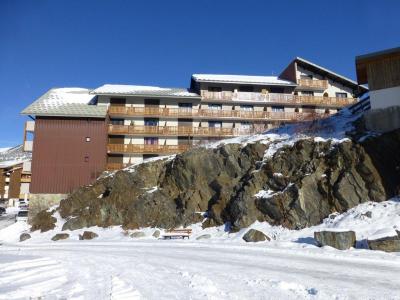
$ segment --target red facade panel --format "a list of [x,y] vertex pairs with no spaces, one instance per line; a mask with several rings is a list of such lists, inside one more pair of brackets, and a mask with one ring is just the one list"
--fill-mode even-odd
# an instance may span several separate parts
[[42,193],[69,193],[78,187],[92,183],[105,169],[106,163],[107,127],[104,119],[72,118],[49,118],[37,117],[35,124],[35,135],[33,144],[32,165],[32,180],[30,188],[30,192],[35,194]]

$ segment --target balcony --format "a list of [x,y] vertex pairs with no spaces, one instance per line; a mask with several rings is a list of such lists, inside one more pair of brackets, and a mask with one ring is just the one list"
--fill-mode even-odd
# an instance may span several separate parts
[[304,89],[322,90],[326,90],[328,87],[328,80],[323,80],[311,79],[300,78],[297,82],[299,87],[297,88]]
[[[151,107],[110,107],[109,112],[110,116],[121,117],[146,117],[146,116],[170,118],[183,118],[208,119],[218,119],[241,120],[253,120],[266,121],[270,120],[275,121],[283,121],[287,122],[300,120],[304,118],[304,113],[286,112],[249,111],[241,110],[229,110],[207,109],[195,109],[173,108],[169,108],[159,107],[155,108]],[[297,96],[291,95],[291,101],[299,101]],[[289,98],[282,98],[282,101],[286,101]]]
[[[231,101],[242,101],[261,102],[266,104],[269,103],[290,104],[295,105],[310,104],[324,106],[331,106],[340,107],[349,105],[355,103],[358,99],[350,98],[324,97],[322,96],[300,96],[292,94],[276,93],[266,93],[266,94],[250,92],[239,92],[235,93],[231,92],[214,92],[202,91],[203,99],[208,100],[228,102]],[[326,82],[327,85],[327,80],[309,80],[317,82],[315,85],[320,86],[322,82]]]
[[266,93],[244,92],[234,92],[230,91],[216,92],[204,91],[204,89],[201,93],[202,99],[207,100],[213,100],[234,101],[268,101],[268,94]]
[[178,126],[158,126],[124,125],[109,125],[108,133],[112,135],[136,135],[141,136],[145,135],[156,136],[186,136],[209,137],[228,137],[244,135],[248,135],[252,134],[259,133],[266,129],[257,130],[253,128],[226,128],[204,127]]
[[151,145],[135,144],[108,144],[107,149],[108,153],[119,154],[127,153],[132,154],[173,154],[180,153],[189,149],[190,149],[191,145],[159,145],[155,144]]

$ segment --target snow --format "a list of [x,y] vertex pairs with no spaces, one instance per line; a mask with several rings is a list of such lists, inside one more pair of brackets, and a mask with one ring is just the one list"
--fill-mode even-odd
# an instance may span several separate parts
[[[247,229],[234,233],[226,232],[224,226],[202,229],[200,224],[192,224],[193,233],[190,239],[160,240],[151,236],[157,228],[140,228],[147,235],[143,238],[128,237],[134,231],[125,231],[118,226],[107,228],[92,227],[73,231],[64,231],[70,234],[70,239],[54,242],[49,239],[55,234],[61,232],[63,221],[57,213],[56,229],[44,233],[32,232],[32,239],[19,243],[18,239],[20,234],[28,231],[28,224],[19,221],[0,231],[0,299],[24,299],[28,298],[63,299],[400,299],[400,253],[387,253],[363,249],[363,240],[377,233],[389,232],[400,227],[400,197],[380,203],[366,202],[342,214],[335,214],[324,220],[322,224],[298,231],[290,230],[263,222],[256,222],[249,227],[262,231],[273,239],[269,242],[246,243],[241,239]],[[318,248],[314,245],[313,232],[322,230],[355,230],[360,249],[338,250],[329,247]],[[95,231],[100,237],[90,241],[79,241],[79,235],[85,230]],[[210,234],[210,239],[195,240],[199,235]],[[366,216],[368,211],[372,212],[371,217]]]
[[193,74],[192,77],[195,81],[218,82],[244,83],[251,84],[279,85],[297,85],[291,81],[283,80],[276,76],[263,76],[241,75],[234,75],[212,74]]
[[261,190],[254,195],[254,197],[259,198],[265,198],[263,199],[271,198],[276,192],[272,190],[268,189],[270,190],[265,191],[267,190]]
[[215,149],[225,144],[241,144],[243,148],[248,144],[257,142],[268,145],[268,147],[264,154],[264,160],[272,159],[275,153],[284,147],[291,147],[298,141],[307,139],[311,139],[317,142],[330,142],[332,146],[344,142],[351,141],[346,134],[354,129],[353,122],[360,118],[360,114],[352,114],[349,109],[343,109],[338,113],[327,118],[312,121],[295,123],[283,126],[275,129],[269,130],[264,133],[248,136],[243,136],[222,140],[204,145],[204,147],[211,149]]
[[190,92],[186,89],[180,88],[164,88],[156,86],[127,85],[115,84],[106,84],[92,91],[91,94],[128,94],[126,95],[135,94],[149,94],[153,93],[157,95],[164,95],[188,97],[199,97],[199,95],[195,93]]
[[82,88],[54,88],[44,95],[41,103],[46,106],[57,106],[62,105],[67,103],[70,104],[88,104],[92,100],[94,96],[89,94],[90,90]]
[[9,148],[1,148],[0,151],[0,167],[5,168],[13,166],[22,163],[31,159],[31,153],[29,152],[24,152],[23,149],[22,145],[20,145],[15,147]]

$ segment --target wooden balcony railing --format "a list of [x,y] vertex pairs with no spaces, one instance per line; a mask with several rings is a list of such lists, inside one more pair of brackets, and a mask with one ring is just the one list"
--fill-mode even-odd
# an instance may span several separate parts
[[[135,116],[142,117],[146,116],[161,117],[172,117],[176,118],[185,117],[205,119],[232,119],[257,120],[264,121],[268,120],[281,121],[295,121],[302,120],[304,116],[308,117],[309,113],[282,112],[278,111],[269,112],[265,111],[226,110],[204,109],[194,109],[168,108],[156,107],[158,109],[146,107],[109,107],[109,114],[112,116]],[[302,96],[293,96],[294,101],[297,101],[295,97],[304,97]],[[308,104],[312,104],[309,101]],[[153,130],[159,130],[158,128]]]
[[259,133],[266,129],[260,128],[262,129],[253,128],[226,128],[204,127],[178,126],[153,126],[131,125],[113,125],[109,125],[108,133],[114,135],[149,135],[172,136],[189,136],[212,137],[226,137],[233,136],[248,135],[252,134]]
[[324,80],[310,79],[300,78],[297,83],[300,87],[304,87],[308,88],[324,90],[328,88],[328,80]]
[[173,154],[182,152],[189,149],[191,145],[160,145],[154,144],[150,145],[126,144],[108,144],[107,149],[109,153],[120,153],[143,154]]

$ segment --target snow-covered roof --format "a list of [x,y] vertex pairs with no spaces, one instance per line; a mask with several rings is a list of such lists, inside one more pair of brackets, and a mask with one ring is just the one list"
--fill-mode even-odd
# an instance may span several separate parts
[[147,96],[166,97],[170,97],[199,98],[201,96],[184,88],[164,88],[153,86],[126,85],[111,84],[106,84],[90,92],[90,94],[97,95],[132,95],[140,96],[142,95]]
[[24,146],[20,145],[15,147],[9,148],[0,148],[0,168],[8,168],[22,163],[26,161],[30,161],[31,159],[31,152],[25,152],[23,151],[23,147]]
[[192,77],[194,81],[201,82],[219,82],[224,83],[247,84],[270,85],[296,86],[296,83],[287,80],[281,79],[276,76],[262,76],[240,75],[233,75],[211,74],[193,74]]
[[82,88],[52,88],[20,113],[27,115],[50,116],[60,116],[83,117],[106,117],[107,108],[104,106],[93,105],[94,95],[90,94],[90,90]]

